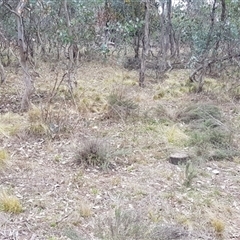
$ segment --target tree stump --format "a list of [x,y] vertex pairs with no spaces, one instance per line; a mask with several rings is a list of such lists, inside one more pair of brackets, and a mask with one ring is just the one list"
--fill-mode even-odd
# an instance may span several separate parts
[[186,153],[173,153],[175,154],[171,154],[169,158],[169,162],[175,165],[183,164],[186,163],[189,157]]

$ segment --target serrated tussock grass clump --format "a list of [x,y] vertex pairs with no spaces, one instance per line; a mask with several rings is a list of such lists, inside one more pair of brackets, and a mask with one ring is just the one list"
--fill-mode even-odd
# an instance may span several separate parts
[[204,130],[201,131],[199,130],[194,130],[189,133],[190,137],[189,142],[188,142],[190,146],[196,146],[200,147],[202,146],[209,147],[222,148],[226,149],[230,148],[232,141],[232,136],[231,132],[227,131],[223,131],[225,130],[221,128],[216,128],[212,129],[211,128]]
[[193,104],[187,107],[180,112],[177,117],[182,121],[187,124],[191,123],[195,123],[193,127],[198,127],[202,124],[206,126],[210,126],[212,127],[217,126],[222,123],[221,122],[222,120],[222,116],[221,112],[218,107],[210,104],[204,103],[199,104],[197,103],[198,104]]
[[20,116],[19,114],[8,112],[8,113],[0,115],[0,138],[3,137],[15,136],[25,130],[27,122],[26,121],[24,117],[25,116]]
[[9,195],[6,191],[2,191],[0,194],[0,210],[2,211],[16,214],[22,212],[23,210],[22,206],[18,198],[12,195]]
[[150,239],[146,236],[148,235],[148,230],[149,230],[146,224],[143,220],[140,215],[137,211],[123,211],[122,209],[118,208],[117,208],[113,217],[111,218],[104,219],[104,221],[99,222],[98,231],[98,235],[101,239],[112,240],[138,239]]
[[34,106],[28,111],[28,119],[29,125],[27,131],[27,132],[29,135],[38,136],[44,136],[48,134],[49,133],[49,129],[47,125],[43,120],[42,110]]
[[211,220],[211,224],[217,234],[222,234],[224,232],[225,228],[225,223],[221,220],[216,218]]
[[167,125],[171,123],[172,121],[172,117],[165,107],[162,105],[158,104],[156,107],[152,107],[146,110],[143,114],[144,119],[148,121],[157,122],[163,123],[163,124]]
[[91,216],[92,215],[92,211],[90,206],[88,206],[90,205],[84,202],[81,202],[79,206],[79,212],[81,217],[86,218]]
[[27,115],[28,113],[28,119],[29,123],[34,123],[42,121],[42,113],[41,109],[38,108],[34,106],[32,106],[32,108],[28,111]]
[[232,96],[234,99],[239,100],[240,98],[240,88],[239,83],[236,87],[235,85],[236,84],[234,84],[229,91],[231,97]]
[[28,133],[29,135],[40,136],[44,136],[48,134],[49,133],[49,129],[47,125],[41,122],[37,122],[35,123],[31,123],[28,128]]
[[183,130],[176,125],[172,125],[174,126],[168,127],[166,129],[166,137],[169,143],[179,146],[184,145],[187,140],[188,142],[189,137],[185,134]]
[[[68,229],[67,228],[64,232],[64,234],[68,239],[75,240],[86,240],[85,238],[81,238],[78,232],[75,230],[71,228]],[[57,238],[50,238],[52,239],[48,239],[51,240],[57,240]]]
[[140,240],[159,240],[182,239],[186,239],[188,232],[184,228],[179,225],[171,224],[167,225],[162,225],[158,223],[152,223],[146,220],[144,216],[142,215],[140,211],[127,210],[123,210],[120,208],[116,208],[115,212],[113,217],[109,217],[101,220],[98,225],[98,236],[100,239],[113,240],[137,239]]
[[92,90],[92,91],[83,92],[83,93],[75,98],[77,110],[82,114],[91,113],[96,113],[101,112],[105,110],[107,106],[106,99],[99,93],[97,93]]
[[136,114],[136,112],[138,108],[138,104],[135,103],[134,100],[130,99],[123,91],[118,91],[120,92],[115,91],[108,96],[108,108],[107,117],[110,118],[121,119],[125,119],[132,115]]
[[174,224],[170,224],[168,225],[160,225],[155,227],[152,232],[151,236],[152,237],[148,239],[151,240],[165,240],[182,239],[186,239],[188,234],[187,232],[182,226]]
[[6,164],[7,161],[9,157],[8,152],[4,149],[0,149],[0,167]]
[[217,106],[205,103],[197,103],[189,106],[183,109],[178,115],[178,119],[188,125],[189,129],[188,133],[189,139],[186,145],[196,148],[197,155],[201,155],[210,160],[213,159],[222,159],[225,157],[228,159],[236,155],[237,151],[233,145],[233,134],[223,116],[220,110]]
[[90,166],[107,167],[109,162],[108,159],[108,151],[107,147],[101,140],[95,139],[89,139],[91,140],[87,140],[84,142],[82,147],[76,151],[76,156],[75,156],[77,163],[86,166]]
[[188,142],[188,146],[195,147],[198,151],[198,155],[204,155],[210,160],[220,160],[225,158],[228,159],[232,159],[233,156],[239,155],[238,151],[234,145],[233,144],[233,136],[231,132],[221,127],[217,127],[215,128],[207,128],[203,130],[198,130],[200,129],[190,131],[189,134],[190,137]]
[[193,162],[188,161],[185,167],[185,179],[183,184],[185,185],[183,186],[189,187],[191,186],[193,179],[197,177],[197,175],[192,163]]

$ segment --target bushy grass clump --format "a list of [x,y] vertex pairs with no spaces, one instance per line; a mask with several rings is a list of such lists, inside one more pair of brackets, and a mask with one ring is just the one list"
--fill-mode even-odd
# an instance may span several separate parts
[[1,114],[0,117],[0,139],[4,137],[5,137],[15,136],[25,131],[26,126],[27,124],[25,119],[24,116],[22,116],[16,113],[8,112],[9,113]]
[[233,145],[233,134],[230,128],[224,118],[220,110],[217,106],[209,104],[198,104],[193,104],[183,109],[178,115],[178,119],[183,122],[189,126],[188,132],[189,138],[187,145],[195,148],[195,151],[198,156],[203,156],[210,160],[217,160],[225,158],[229,159],[238,154]]
[[32,108],[28,111],[27,115],[28,113],[28,119],[29,123],[34,123],[42,121],[42,113],[41,109],[34,106],[32,106]]
[[214,229],[216,233],[221,235],[224,231],[225,229],[225,223],[221,220],[217,218],[211,220],[211,224]]
[[77,163],[86,166],[91,166],[96,167],[94,166],[103,167],[107,167],[109,163],[108,156],[108,150],[106,145],[101,141],[97,139],[91,140],[86,140],[81,148],[76,151],[76,156],[75,156]]
[[140,240],[143,239],[147,239],[148,231],[147,225],[142,220],[138,212],[136,211],[122,211],[121,209],[117,208],[113,217],[105,219],[99,223],[99,227],[98,234],[101,239],[112,240],[138,239]]
[[90,205],[84,202],[81,202],[79,208],[79,212],[81,217],[86,218],[91,216],[92,215],[92,211],[90,206],[88,206]]
[[221,112],[217,106],[209,104],[202,104],[204,103],[198,104],[199,103],[195,104],[192,104],[189,106],[183,109],[178,115],[178,119],[187,124],[191,123],[195,129],[196,128],[206,126],[210,126],[212,127],[217,126],[221,123],[222,117],[222,116]]
[[9,195],[6,191],[2,191],[0,194],[0,210],[5,212],[12,213],[16,214],[22,212],[23,210],[22,206],[18,198],[12,195]]
[[113,240],[137,239],[140,240],[160,240],[181,239],[186,239],[187,231],[183,229],[183,227],[173,224],[169,224],[152,223],[143,217],[140,211],[131,211],[124,210],[117,208],[113,217],[111,218],[109,217],[100,222],[98,228],[98,236],[100,239]]
[[47,136],[49,133],[49,129],[46,123],[43,118],[42,110],[34,106],[32,106],[32,107],[28,112],[28,123],[29,123],[27,131],[28,134],[34,136],[42,136],[40,137]]
[[0,149],[0,167],[4,166],[7,162],[9,158],[8,152],[4,149]]
[[48,132],[49,134],[49,129],[47,125],[41,122],[37,122],[35,123],[31,123],[28,129],[28,134],[36,136],[47,136]]
[[124,93],[123,91],[115,91],[108,96],[108,109],[107,116],[108,118],[121,119],[125,119],[136,114],[138,108],[138,104],[137,104],[125,94]]
[[152,107],[146,110],[143,114],[144,119],[149,122],[149,121],[158,123],[162,123],[166,125],[170,124],[172,121],[172,117],[170,113],[168,111],[162,104],[158,104],[156,107]]
[[185,133],[179,126],[175,125],[171,126],[166,128],[166,137],[168,142],[174,145],[178,146],[182,146],[188,141],[189,137]]

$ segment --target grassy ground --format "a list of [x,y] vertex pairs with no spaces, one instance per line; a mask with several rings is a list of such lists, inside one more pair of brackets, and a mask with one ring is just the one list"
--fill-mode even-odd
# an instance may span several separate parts
[[[228,86],[221,80],[207,79],[204,92],[200,94],[194,94],[195,85],[188,83],[188,72],[184,70],[176,70],[169,72],[164,80],[155,80],[149,75],[146,80],[146,88],[140,89],[137,84],[138,73],[134,71],[127,71],[115,65],[95,63],[87,63],[78,68],[76,75],[77,86],[71,94],[64,82],[54,91],[54,83],[60,82],[63,71],[42,64],[39,70],[40,78],[35,80],[36,93],[33,97],[31,109],[26,113],[18,113],[20,85],[19,75],[11,73],[6,83],[0,87],[0,218],[0,239],[45,239],[49,240],[66,239],[138,239],[240,239],[240,186],[239,182],[240,162],[238,141],[240,136],[239,128],[240,122],[239,106],[228,91]],[[178,152],[186,152],[189,156],[190,162],[179,166],[168,163],[169,155]]]

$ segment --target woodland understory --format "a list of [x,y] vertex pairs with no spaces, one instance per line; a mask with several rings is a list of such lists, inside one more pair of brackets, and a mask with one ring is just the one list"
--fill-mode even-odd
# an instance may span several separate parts
[[29,240],[175,240],[211,240],[240,239],[240,148],[239,143],[240,139],[239,30],[239,2],[223,0],[170,1],[92,0],[84,1],[0,0],[0,187],[0,239]]

